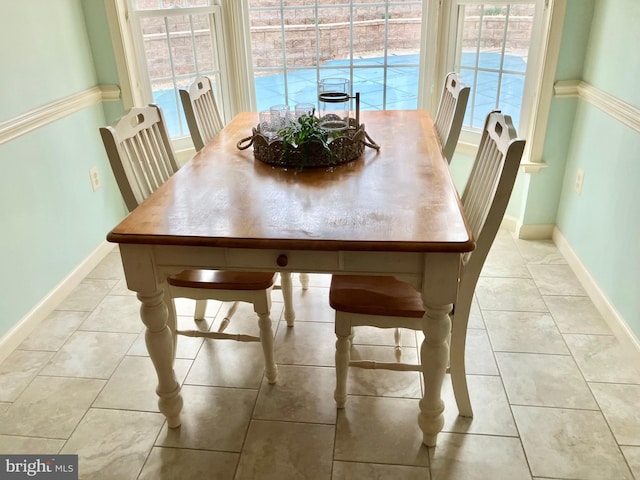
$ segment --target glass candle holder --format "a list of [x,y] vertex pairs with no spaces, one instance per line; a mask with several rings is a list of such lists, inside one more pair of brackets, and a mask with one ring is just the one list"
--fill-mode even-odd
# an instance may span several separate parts
[[340,131],[348,128],[350,91],[350,83],[348,79],[338,78],[327,78],[319,81],[318,88],[318,93],[319,117],[324,128],[334,131]]
[[284,104],[274,105],[270,107],[270,111],[272,114],[272,120],[277,126],[276,130],[283,128],[291,121],[291,115],[289,106]]

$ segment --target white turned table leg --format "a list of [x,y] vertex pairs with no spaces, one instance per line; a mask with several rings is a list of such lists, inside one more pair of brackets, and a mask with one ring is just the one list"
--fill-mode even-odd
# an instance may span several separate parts
[[441,389],[448,365],[449,351],[448,339],[451,326],[449,314],[453,304],[434,306],[426,305],[426,312],[423,318],[423,331],[425,338],[420,349],[421,362],[423,369],[424,386],[425,394],[419,403],[420,411],[418,422],[423,434],[423,443],[428,446],[435,446],[438,434],[444,426],[444,403],[441,398]]
[[444,403],[441,398],[441,389],[449,361],[449,340],[451,328],[450,312],[456,299],[461,255],[457,253],[441,254],[426,254],[422,288],[422,298],[425,310],[422,326],[425,339],[422,344],[420,352],[424,383],[424,395],[419,403],[420,411],[418,418],[418,422],[423,434],[423,443],[427,446],[436,446],[437,436],[444,426]]
[[158,379],[158,384],[156,391],[159,397],[158,404],[159,410],[165,415],[169,428],[175,428],[181,425],[180,414],[183,404],[183,400],[180,394],[180,386],[173,370],[174,354],[174,336],[167,323],[168,315],[167,307],[164,301],[164,295],[161,290],[151,294],[138,293],[137,297],[141,301],[140,316],[146,327],[145,338],[146,346],[156,371]]
[[284,316],[288,327],[292,327],[294,325],[295,315],[295,311],[293,305],[293,296],[291,274],[290,272],[280,272],[281,282],[281,287],[283,296],[284,304]]
[[269,311],[265,312],[257,312],[259,318],[260,340],[264,354],[265,366],[265,372],[268,383],[273,384],[277,382],[278,371],[274,356],[274,338]]

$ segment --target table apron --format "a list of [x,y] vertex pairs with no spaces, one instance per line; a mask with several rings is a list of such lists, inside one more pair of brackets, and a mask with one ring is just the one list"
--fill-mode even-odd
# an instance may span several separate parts
[[[120,249],[129,288],[138,291],[154,288],[148,282],[155,277],[158,286],[164,283],[168,275],[192,268],[233,270],[238,271],[278,271],[318,273],[369,274],[391,274],[411,284],[417,289],[421,289],[425,265],[425,254],[420,252],[321,251],[305,250],[259,249],[147,245],[137,245],[121,244]],[[442,253],[434,255],[447,263],[454,257],[460,257],[455,253]],[[281,264],[286,256],[286,265]],[[151,269],[154,276],[149,275]]]

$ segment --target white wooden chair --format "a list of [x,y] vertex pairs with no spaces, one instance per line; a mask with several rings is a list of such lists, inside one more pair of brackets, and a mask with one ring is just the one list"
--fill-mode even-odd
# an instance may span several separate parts
[[[276,380],[277,372],[273,351],[273,334],[270,317],[271,293],[276,277],[275,272],[259,273],[204,270],[187,270],[169,277],[165,298],[169,314],[170,329],[176,334],[189,336],[261,342],[265,359],[265,368],[268,381],[273,384]],[[119,188],[129,212],[133,210],[177,171],[178,167],[166,128],[161,109],[155,105],[139,108],[133,108],[112,126],[100,128],[101,136]],[[208,299],[234,303],[231,310],[235,310],[238,301],[251,303],[259,318],[260,336],[223,333],[229,318],[224,319],[217,332],[205,332],[198,330],[180,331],[175,324],[174,298],[191,298],[201,305],[196,309],[202,311],[202,317],[196,316],[196,321],[204,318],[204,303]],[[288,289],[283,289],[283,295],[289,295],[288,305],[292,306],[290,283]]]
[[446,76],[440,101],[434,121],[436,129],[445,158],[450,163],[456,148],[457,143],[460,135],[470,91],[469,87],[465,86],[459,74],[454,72],[450,72]]
[[183,108],[192,140],[196,151],[200,151],[210,140],[222,130],[224,123],[216,102],[213,92],[211,80],[205,76],[198,76],[187,90],[181,89],[179,92]]
[[[462,197],[463,210],[476,245],[475,250],[462,256],[458,293],[451,316],[452,328],[450,339],[450,372],[459,413],[463,416],[473,416],[467,387],[465,368],[465,347],[468,319],[475,287],[483,265],[500,225],[514,184],[524,147],[526,141],[518,139],[510,117],[502,115],[499,111],[493,111],[487,116],[480,144],[470,176]],[[422,331],[423,304],[420,293],[407,283],[388,276],[349,276],[333,275],[330,289],[330,304],[336,310],[335,329],[337,337],[336,346],[336,389],[334,395],[338,408],[344,407],[347,397],[347,385],[348,367],[399,370],[420,370],[420,366],[399,362],[350,361],[351,338],[353,327],[366,325],[381,328],[403,328]]]

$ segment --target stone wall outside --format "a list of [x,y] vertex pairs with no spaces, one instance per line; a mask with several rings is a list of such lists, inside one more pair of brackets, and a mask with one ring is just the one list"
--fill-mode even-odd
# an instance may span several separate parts
[[[388,28],[387,50],[389,54],[418,53],[421,33],[420,7],[407,6],[395,9],[387,19],[380,7],[364,7],[354,8],[354,22],[353,45],[350,44],[350,24],[346,20],[349,9],[340,7],[319,9],[317,32],[312,8],[285,12],[285,41],[287,67],[314,66],[335,59],[349,58],[352,50],[355,57],[380,56],[384,50],[385,28]],[[251,38],[254,66],[260,69],[279,69],[283,67],[281,18],[279,11],[253,11],[251,15]],[[145,20],[143,27],[144,40],[150,78],[167,78],[173,76],[166,59],[169,54],[166,44],[166,30],[163,18],[150,18]],[[482,27],[482,52],[500,49],[502,45],[505,17],[503,12],[496,11],[482,17],[482,26],[479,15],[474,15],[473,7],[468,7],[465,29],[468,33],[463,40],[463,48],[474,48],[478,28]],[[194,72],[194,58],[190,32],[192,27],[188,16],[176,16],[169,19],[168,29],[171,38],[174,72],[177,76]],[[528,6],[513,6],[509,18],[510,30],[508,39],[512,50],[527,51],[531,34],[533,13]],[[208,52],[211,38],[206,17],[194,17],[193,27],[195,32],[199,71],[213,70],[213,60]],[[319,45],[319,58],[316,57],[316,44]],[[297,0],[302,6],[306,0]]]

